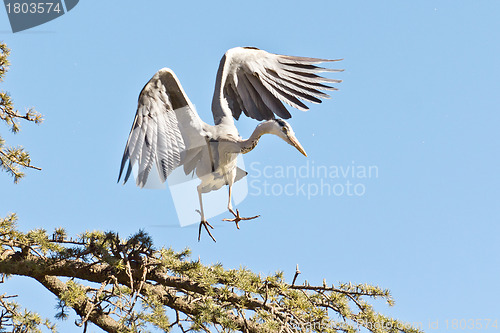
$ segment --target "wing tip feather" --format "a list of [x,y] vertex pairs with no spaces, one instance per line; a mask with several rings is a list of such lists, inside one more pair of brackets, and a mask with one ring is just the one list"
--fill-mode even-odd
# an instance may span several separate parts
[[[247,116],[258,120],[263,117],[266,119],[274,116],[266,113],[265,110],[261,110],[260,104],[264,105],[275,115],[283,119],[287,119],[293,117],[283,103],[304,112],[309,110],[308,106],[301,101],[317,104],[321,104],[323,99],[331,99],[331,96],[320,90],[335,91],[339,89],[321,83],[341,83],[342,80],[325,78],[314,73],[333,72],[343,72],[345,69],[332,69],[314,65],[318,64],[343,61],[345,58],[330,59],[299,57],[275,54],[253,47],[235,47],[227,51],[221,62],[221,66],[232,66],[219,70],[217,80],[221,80],[220,76],[225,75],[230,77],[241,71],[256,76],[264,86],[263,88],[271,94],[261,97],[260,87],[252,87],[257,90],[247,94],[244,105],[240,105],[241,111],[236,112],[231,108],[231,116],[237,120],[240,116],[242,111]],[[279,79],[286,79],[288,71],[294,75],[293,81],[286,83],[272,79],[260,77],[260,72],[265,69],[285,71],[285,76]],[[274,107],[278,102],[286,112]],[[255,92],[261,98],[254,100]],[[235,96],[224,95],[225,98],[235,98]],[[225,83],[234,81],[229,78]],[[237,102],[229,105],[236,106]],[[250,84],[254,85],[250,77]],[[242,93],[235,91],[237,94]]]

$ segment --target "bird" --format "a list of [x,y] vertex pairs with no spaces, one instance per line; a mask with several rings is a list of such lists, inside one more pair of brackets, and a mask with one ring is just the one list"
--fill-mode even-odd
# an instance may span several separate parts
[[[237,229],[241,220],[252,220],[260,216],[242,217],[238,209],[233,209],[231,197],[233,184],[247,175],[246,171],[237,167],[237,156],[254,150],[263,134],[274,134],[306,156],[306,152],[297,139],[291,125],[285,120],[292,117],[285,104],[302,111],[310,109],[304,102],[317,104],[330,97],[325,91],[339,90],[330,84],[343,82],[342,80],[323,77],[320,73],[344,71],[317,66],[322,63],[336,62],[343,59],[325,59],[274,54],[255,47],[236,47],[228,50],[220,60],[211,107],[214,125],[207,124],[201,119],[174,72],[168,68],[162,68],[149,80],[139,94],[137,110],[121,162],[118,181],[123,177],[123,185],[129,178],[133,167],[137,164],[136,185],[143,188],[153,170],[157,170],[160,181],[164,182],[174,169],[181,167],[186,175],[195,173],[200,182],[197,188],[199,203],[200,224],[198,230],[198,242],[204,228],[212,240],[217,241],[209,230],[214,228],[205,218],[202,195],[228,185],[228,210],[234,217],[223,221],[235,222]],[[243,114],[260,122],[248,139],[242,139],[234,122]]]

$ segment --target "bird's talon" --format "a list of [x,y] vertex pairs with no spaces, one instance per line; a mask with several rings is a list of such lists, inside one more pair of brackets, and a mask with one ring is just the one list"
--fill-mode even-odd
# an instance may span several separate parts
[[199,227],[199,231],[198,240],[199,242],[201,238],[202,226],[203,226],[207,232],[214,242],[216,242],[216,240],[212,234],[211,233],[209,227],[212,229],[214,229],[214,227],[207,221],[201,221]]
[[260,215],[255,216],[251,217],[241,217],[238,209],[237,209],[235,214],[234,211],[230,211],[234,216],[234,218],[228,219],[223,219],[223,221],[234,222],[238,230],[239,228],[240,230],[239,223],[240,221],[249,220],[251,220],[259,217]]

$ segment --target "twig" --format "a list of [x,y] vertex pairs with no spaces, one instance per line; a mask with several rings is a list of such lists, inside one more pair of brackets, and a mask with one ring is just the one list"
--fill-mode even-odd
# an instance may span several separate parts
[[299,274],[301,274],[301,272],[300,272],[298,264],[296,266],[296,270],[291,286],[295,286],[294,285]]
[[[26,168],[31,168],[40,171],[43,169],[18,161],[12,160],[4,151],[0,150],[0,154],[4,156],[6,158],[11,162],[15,164],[19,165]],[[9,165],[7,165],[3,164],[12,172],[18,174],[18,173],[13,170]]]

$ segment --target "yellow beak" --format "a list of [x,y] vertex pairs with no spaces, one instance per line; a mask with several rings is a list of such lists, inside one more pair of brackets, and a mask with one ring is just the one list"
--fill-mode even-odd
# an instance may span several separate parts
[[289,137],[290,140],[293,146],[301,153],[305,156],[307,157],[307,154],[302,146],[295,137]]

